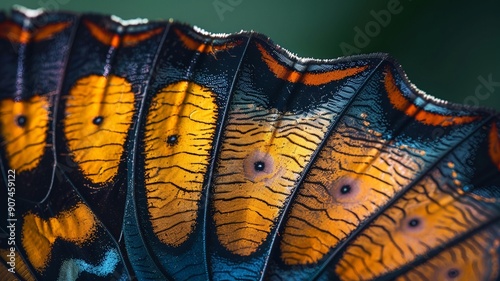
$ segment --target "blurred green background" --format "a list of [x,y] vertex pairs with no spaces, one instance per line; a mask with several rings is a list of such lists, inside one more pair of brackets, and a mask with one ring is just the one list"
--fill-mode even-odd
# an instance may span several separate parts
[[[413,83],[431,95],[457,103],[492,107],[500,110],[500,1],[461,1],[389,0],[355,1],[336,0],[324,1],[306,1],[300,0],[278,1],[247,0],[169,1],[162,0],[124,1],[33,0],[1,0],[0,9],[8,9],[15,4],[33,8],[114,14],[125,19],[141,17],[152,19],[174,19],[196,25],[208,31],[229,33],[244,30],[254,30],[265,34],[283,47],[303,57],[334,58],[350,53],[340,47],[355,49],[361,53],[388,52],[399,61]],[[360,30],[366,37],[362,40]]]

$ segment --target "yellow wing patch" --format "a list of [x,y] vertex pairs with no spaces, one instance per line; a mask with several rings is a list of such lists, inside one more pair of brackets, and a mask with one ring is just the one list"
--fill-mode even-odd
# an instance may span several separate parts
[[377,137],[377,133],[363,132],[343,124],[336,128],[334,133],[328,140],[299,190],[284,230],[281,246],[281,258],[285,264],[309,264],[317,262],[343,239],[347,237],[365,219],[382,206],[398,191],[411,181],[412,177],[419,169],[420,162],[416,156],[422,152],[406,147],[387,145],[386,141]]
[[85,177],[94,183],[103,183],[109,181],[116,175],[122,154],[124,150],[124,145],[134,114],[134,95],[130,84],[124,78],[112,75],[106,77],[95,75],[90,75],[77,81],[71,90],[66,102],[66,116],[64,120],[64,132],[74,160],[79,166]]
[[[250,104],[237,103],[231,110],[221,150],[218,169],[214,189],[214,218],[220,243],[229,251],[240,256],[248,256],[255,252],[268,236],[303,170],[325,134],[334,114],[324,109],[315,109],[310,112],[294,114],[289,112],[281,113],[275,109],[255,108]],[[241,99],[242,95],[235,96]]]
[[172,246],[178,246],[187,240],[195,226],[199,204],[203,188],[204,176],[208,168],[217,119],[217,106],[215,102],[215,95],[210,90],[192,82],[182,81],[166,86],[153,99],[147,119],[145,138],[145,155],[146,183],[149,213],[154,232],[163,243]]
[[72,209],[62,212],[58,215],[47,220],[41,218],[35,214],[29,213],[24,216],[24,222],[22,226],[22,244],[27,255],[28,259],[37,271],[43,271],[51,259],[51,251],[54,244],[57,239],[67,240],[80,246],[91,240],[96,230],[96,220],[91,211],[86,205],[79,203]]
[[46,97],[36,95],[25,101],[15,101],[11,99],[5,99],[0,101],[0,117],[1,133],[3,137],[7,158],[9,162],[10,168],[15,169],[18,173],[34,169],[39,163],[45,151],[49,117],[49,103]]

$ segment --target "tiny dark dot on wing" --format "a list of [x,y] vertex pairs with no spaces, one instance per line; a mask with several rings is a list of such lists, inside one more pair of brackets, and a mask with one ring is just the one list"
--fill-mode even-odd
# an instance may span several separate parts
[[172,146],[178,143],[179,136],[177,135],[172,135],[168,136],[166,141],[168,145]]
[[16,122],[19,127],[24,127],[26,125],[27,119],[25,115],[19,115],[18,117],[17,115]]
[[352,189],[350,185],[346,184],[344,185],[340,188],[340,193],[344,195],[350,193]]
[[419,225],[420,223],[421,222],[417,219],[411,219],[408,223],[409,226],[411,227],[415,227]]
[[451,268],[453,269],[448,270],[448,277],[450,278],[454,278],[458,277],[460,272],[459,271],[459,270],[455,268]]
[[254,167],[255,171],[264,171],[265,167],[265,163],[261,161],[258,161],[254,163]]
[[101,125],[103,121],[103,117],[102,116],[98,116],[93,119],[93,124],[97,125]]

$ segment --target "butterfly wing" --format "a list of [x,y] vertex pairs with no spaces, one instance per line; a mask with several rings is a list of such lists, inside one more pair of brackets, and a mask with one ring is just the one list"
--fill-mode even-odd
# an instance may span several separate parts
[[[15,253],[17,279],[136,278],[143,280],[233,279],[406,280],[494,280],[498,278],[500,157],[499,114],[486,110],[448,104],[423,94],[409,83],[397,62],[383,53],[325,61],[300,59],[258,34],[213,35],[175,22],[122,21],[112,17],[17,10],[0,17],[1,161],[3,192],[16,208],[2,210],[1,253]],[[5,254],[0,273],[9,276],[9,258]],[[9,228],[10,218],[15,218],[15,228]]]

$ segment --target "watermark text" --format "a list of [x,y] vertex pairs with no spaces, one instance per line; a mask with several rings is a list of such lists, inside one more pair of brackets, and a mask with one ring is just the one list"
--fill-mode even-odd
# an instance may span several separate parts
[[15,183],[16,177],[15,170],[8,170],[7,181],[8,190],[7,203],[7,215],[8,213],[7,221],[7,227],[9,235],[7,244],[8,243],[9,247],[6,256],[7,257],[8,271],[15,274],[16,260],[16,222],[17,222],[15,209],[16,205],[15,196],[16,188]]

